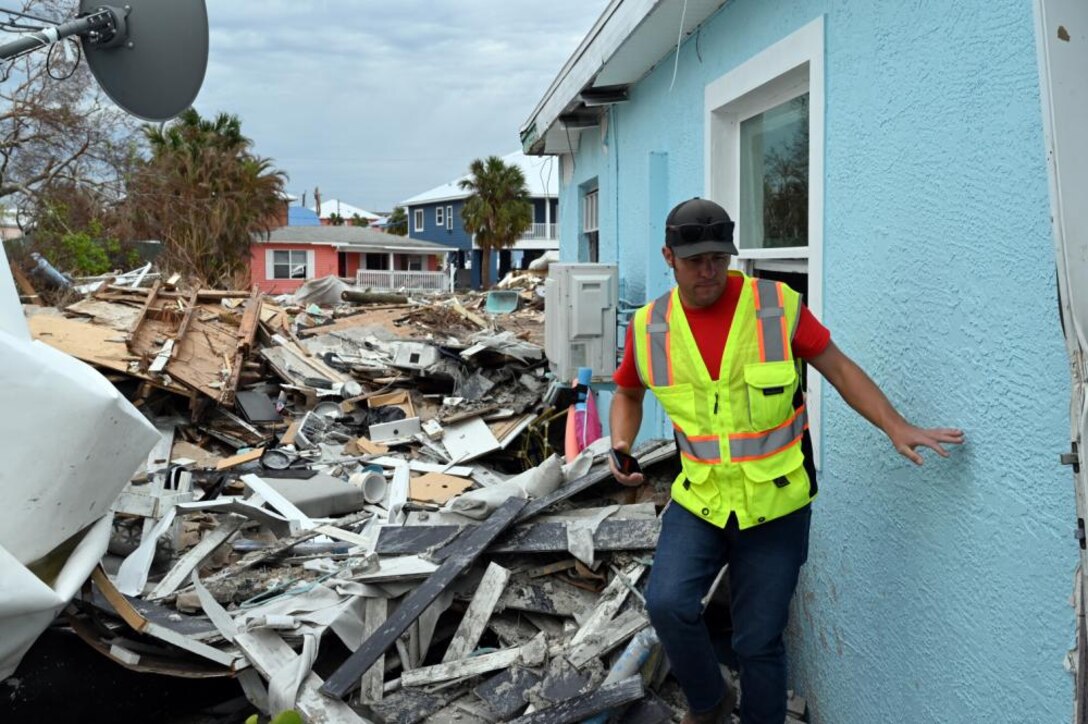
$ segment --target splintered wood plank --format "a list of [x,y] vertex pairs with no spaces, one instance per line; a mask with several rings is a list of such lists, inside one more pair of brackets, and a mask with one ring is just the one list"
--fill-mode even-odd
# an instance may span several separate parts
[[404,686],[422,686],[486,673],[518,664],[535,667],[543,662],[548,651],[545,637],[541,634],[523,646],[467,658],[457,661],[414,669],[402,673],[401,680]]
[[513,498],[508,500],[489,517],[486,522],[477,527],[425,582],[409,594],[387,622],[344,662],[329,678],[320,689],[324,695],[342,699],[359,686],[362,676],[428,606],[437,599],[512,522],[525,505],[525,500]]
[[19,288],[22,295],[32,298],[35,298],[39,295],[33,285],[18,264],[11,264],[10,267],[11,272]]
[[633,563],[618,574],[614,575],[613,579],[601,594],[596,605],[588,619],[579,629],[571,640],[571,645],[576,646],[602,631],[608,626],[626,599],[630,591],[629,585],[635,585],[646,569],[645,565],[638,563]]
[[[373,703],[381,701],[383,696],[384,672],[384,663],[385,657],[383,653],[378,658],[375,665],[362,675],[361,682],[361,699],[367,703]],[[375,634],[388,617],[388,599],[377,597],[366,599],[365,604],[363,634],[364,641]]]
[[237,345],[233,353],[231,371],[219,399],[220,404],[229,406],[233,404],[244,361],[251,349],[259,325],[262,302],[259,290],[255,288],[246,303],[237,335]]
[[126,342],[131,343],[139,332],[141,327],[157,297],[161,289],[162,284],[161,280],[156,280],[147,294],[144,304],[132,325],[129,333],[126,338]]
[[567,724],[580,721],[596,714],[642,698],[644,694],[643,683],[640,677],[636,675],[622,681],[602,686],[595,691],[568,699],[548,708],[541,709],[512,720],[510,724]]
[[454,635],[441,662],[447,663],[468,657],[476,647],[484,631],[498,601],[512,573],[496,563],[491,562],[485,572],[469,606]]
[[578,643],[571,646],[566,658],[573,665],[580,668],[595,658],[608,652],[633,636],[649,624],[648,618],[640,611],[632,609],[624,612],[611,621],[603,628],[585,637]]

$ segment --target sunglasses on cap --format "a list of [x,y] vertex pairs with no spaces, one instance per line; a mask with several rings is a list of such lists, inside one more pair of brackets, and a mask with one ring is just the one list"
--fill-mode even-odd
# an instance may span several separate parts
[[692,243],[702,241],[732,241],[734,226],[734,221],[718,221],[706,224],[695,222],[672,225],[666,225],[666,230],[671,236],[672,243]]

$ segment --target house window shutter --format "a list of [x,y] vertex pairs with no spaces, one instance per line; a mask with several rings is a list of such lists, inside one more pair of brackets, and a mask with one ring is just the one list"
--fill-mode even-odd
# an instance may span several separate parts
[[274,250],[270,249],[266,249],[265,254],[265,276],[266,280],[275,280],[274,254]]
[[315,272],[315,250],[306,250],[307,258],[307,265],[306,278],[310,279],[314,278]]

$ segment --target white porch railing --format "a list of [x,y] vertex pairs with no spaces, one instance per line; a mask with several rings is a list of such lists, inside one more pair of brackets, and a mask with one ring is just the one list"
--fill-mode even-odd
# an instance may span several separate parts
[[547,224],[541,223],[534,223],[531,228],[524,233],[520,238],[523,240],[552,240],[556,239],[556,223],[551,223]]
[[445,292],[449,290],[449,275],[444,272],[365,270],[358,270],[356,278],[357,286],[369,289],[394,291],[400,289],[419,291]]

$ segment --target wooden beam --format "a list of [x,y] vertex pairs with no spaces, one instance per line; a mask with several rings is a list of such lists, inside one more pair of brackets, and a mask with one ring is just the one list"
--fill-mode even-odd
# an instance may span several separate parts
[[148,293],[145,301],[131,329],[125,339],[126,344],[131,345],[141,326],[147,317],[149,311],[153,304],[156,300],[161,288],[162,283],[161,280],[156,280]]
[[442,659],[442,663],[450,663],[467,657],[475,650],[499,599],[512,573],[495,562],[491,562],[486,570],[466,612],[459,625]]
[[10,267],[13,276],[22,294],[33,300],[38,298],[38,293],[29,279],[18,265],[13,263]]
[[321,687],[321,692],[327,696],[343,699],[360,684],[362,676],[428,606],[462,574],[513,521],[526,503],[524,499],[510,498],[483,523],[477,527],[425,582],[409,594],[386,623],[344,662]]
[[[364,703],[374,703],[382,700],[384,683],[384,654],[377,659],[376,664],[363,674],[361,681],[361,698]],[[363,634],[364,641],[374,635],[385,622],[388,616],[388,599],[377,597],[365,599]]]
[[187,332],[198,305],[198,299],[199,289],[195,289],[190,295],[187,301],[187,308],[174,338],[179,342]]
[[229,406],[234,404],[235,395],[244,362],[252,347],[260,319],[262,300],[259,290],[255,288],[250,298],[246,303],[238,331],[238,343],[232,363],[230,376],[223,388],[220,398],[220,404]]

